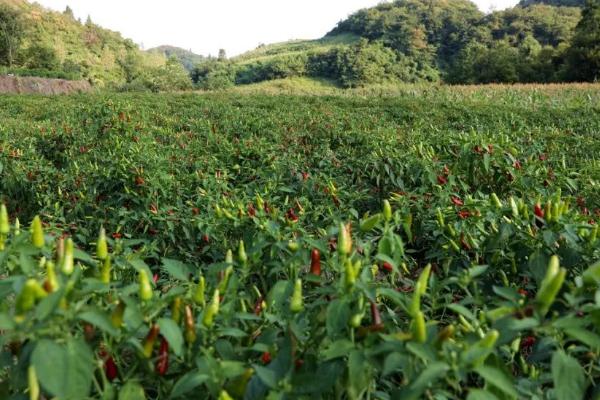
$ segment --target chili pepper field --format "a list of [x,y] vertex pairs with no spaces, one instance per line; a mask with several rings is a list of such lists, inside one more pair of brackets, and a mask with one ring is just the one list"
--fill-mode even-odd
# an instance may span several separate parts
[[407,88],[393,96],[360,95],[312,96],[240,94],[94,94],[58,97],[0,96],[0,284],[0,399],[382,399],[569,399],[599,399],[600,389],[600,89],[591,85],[552,87]]

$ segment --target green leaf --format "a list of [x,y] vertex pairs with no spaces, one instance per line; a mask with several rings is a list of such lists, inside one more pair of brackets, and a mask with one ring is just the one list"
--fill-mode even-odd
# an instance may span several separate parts
[[559,400],[574,400],[583,399],[588,382],[586,381],[585,374],[583,369],[577,360],[562,351],[556,351],[553,356],[551,366],[556,398]]
[[187,394],[208,380],[210,378],[206,375],[202,374],[197,371],[193,371],[186,374],[179,379],[174,385],[169,398],[174,399],[182,396]]
[[15,326],[14,322],[13,321],[9,315],[4,313],[0,313],[0,330],[13,330]]
[[493,394],[487,391],[479,389],[471,389],[467,398],[467,400],[498,400],[498,398]]
[[459,304],[455,303],[451,303],[447,305],[447,308],[451,310],[460,315],[462,315],[468,319],[468,320],[475,321],[476,319],[475,315],[469,310],[465,307]]
[[361,397],[362,392],[368,387],[371,379],[371,368],[367,360],[362,351],[355,350],[350,353],[348,363],[348,377],[349,385],[348,390],[349,394],[349,398],[353,398],[357,399]]
[[600,336],[592,332],[585,329],[577,328],[571,328],[569,329],[565,329],[565,333],[569,336],[579,341],[593,349],[600,349]]
[[94,357],[88,346],[82,341],[71,339],[65,344],[58,344],[50,340],[43,339],[37,343],[32,355],[32,363],[36,370],[40,383],[46,391],[62,400],[79,399],[88,396],[92,382],[94,367]]
[[118,330],[114,328],[109,318],[106,314],[99,310],[92,310],[81,313],[78,318],[95,326],[107,333],[114,336],[118,335]]
[[267,368],[261,366],[254,363],[252,366],[260,380],[270,388],[275,390],[278,386],[277,374],[274,370]]
[[503,392],[507,395],[513,398],[518,397],[518,394],[514,388],[514,382],[505,374],[500,370],[494,367],[488,366],[480,366],[474,370],[489,383]]
[[181,356],[183,348],[183,336],[180,328],[174,321],[170,319],[163,318],[158,320],[158,327],[159,325],[161,335],[168,341],[170,347],[173,351],[176,356]]
[[338,299],[331,302],[327,308],[327,321],[326,319],[327,332],[330,337],[334,338],[341,332],[345,330],[348,326],[351,311],[348,302]]
[[188,266],[179,261],[166,258],[163,258],[162,260],[163,266],[162,264],[162,269],[174,278],[183,281],[189,281],[190,270]]
[[61,290],[51,294],[44,298],[37,306],[35,311],[35,315],[38,320],[42,321],[48,318],[59,306],[61,300],[63,297],[65,291]]
[[446,375],[447,372],[450,368],[446,363],[442,362],[434,362],[427,366],[427,367],[412,384],[409,389],[406,393],[406,399],[416,399],[420,398],[423,393],[430,385],[434,383],[440,378]]
[[332,343],[326,350],[322,352],[322,356],[323,356],[325,361],[326,361],[341,357],[345,357],[355,347],[353,343],[347,339],[343,339]]
[[132,381],[128,381],[123,387],[120,391],[119,394],[118,400],[145,400],[146,398],[145,393],[143,387],[139,383]]

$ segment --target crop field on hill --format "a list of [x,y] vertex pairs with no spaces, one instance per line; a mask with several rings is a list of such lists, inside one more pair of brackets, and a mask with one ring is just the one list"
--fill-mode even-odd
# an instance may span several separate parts
[[339,93],[334,88],[320,96],[268,95],[257,93],[169,94],[99,94],[58,97],[0,96],[0,204],[0,277],[0,398],[21,399],[371,399],[596,399],[600,393],[600,89],[591,85],[453,87],[419,86]]

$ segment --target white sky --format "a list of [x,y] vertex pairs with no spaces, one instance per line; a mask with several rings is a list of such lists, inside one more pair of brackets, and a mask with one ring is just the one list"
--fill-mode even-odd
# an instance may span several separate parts
[[[341,20],[356,10],[378,4],[380,0],[167,0],[35,0],[40,4],[62,12],[69,4],[74,11],[75,15],[84,20],[89,14],[94,22],[106,28],[120,32],[126,37],[147,48],[167,44],[189,49],[199,54],[205,55],[209,54],[216,55],[221,47],[231,56],[256,48],[261,42],[266,44],[295,39],[313,39],[321,37],[335,26]],[[482,11],[488,12],[491,8],[502,9],[516,4],[519,0],[475,0]]]

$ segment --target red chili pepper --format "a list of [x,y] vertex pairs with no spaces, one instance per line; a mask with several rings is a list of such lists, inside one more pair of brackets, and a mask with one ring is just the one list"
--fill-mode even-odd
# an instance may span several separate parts
[[105,361],[104,366],[105,372],[107,379],[111,382],[115,380],[118,376],[118,368],[112,356],[109,356]]
[[261,357],[261,359],[262,363],[266,365],[270,363],[272,359],[270,352],[264,352]]
[[135,180],[135,184],[138,186],[141,186],[145,184],[145,182],[144,178],[140,176],[136,176]]
[[538,217],[543,219],[545,215],[545,213],[540,204],[536,204],[534,207],[534,214]]
[[437,177],[438,184],[443,185],[447,184],[448,182],[447,178],[445,176],[441,175]]
[[159,276],[156,272],[153,276],[153,280],[154,284],[158,284],[157,283],[159,279]]
[[163,376],[167,373],[169,365],[169,344],[167,340],[162,336],[160,345],[158,358],[156,362],[156,371],[159,376]]
[[254,310],[254,314],[258,316],[260,315],[263,309],[263,305],[264,299],[261,295],[261,297],[259,297],[255,304]]
[[122,238],[122,234],[120,233],[113,233],[112,235],[113,239],[120,239]]
[[464,204],[464,202],[459,198],[455,196],[452,196],[451,199],[452,203],[457,206],[463,206]]
[[529,337],[525,337],[521,342],[521,349],[523,350],[531,348],[535,343],[536,342],[536,338],[533,336],[527,336]]
[[520,170],[522,169],[522,165],[519,160],[516,160],[513,165],[515,169]]
[[458,212],[458,216],[462,219],[466,219],[470,217],[471,215],[471,213],[467,210],[462,210]]
[[371,311],[372,326],[372,330],[379,330],[383,329],[383,324],[380,313],[377,306],[375,302],[371,301],[370,303]]
[[301,369],[304,364],[304,360],[300,359],[299,359],[295,361],[295,369],[297,370]]
[[521,288],[517,290],[519,291],[518,292],[521,296],[528,297],[528,293],[527,290]]
[[388,272],[389,273],[393,272],[393,268],[391,264],[387,262],[384,262],[382,266],[384,270]]
[[299,218],[298,217],[295,213],[295,209],[291,208],[287,211],[286,216],[286,217],[289,221],[293,222],[297,222]]
[[311,274],[315,275],[316,276],[320,276],[321,274],[321,263],[320,254],[319,250],[315,249],[313,249],[311,253]]
[[150,358],[152,355],[154,344],[159,334],[159,325],[155,324],[151,326],[151,327],[142,345],[143,349],[143,354],[145,358]]
[[248,206],[247,212],[250,217],[255,217],[256,215],[256,210],[254,206],[254,204],[250,203]]

